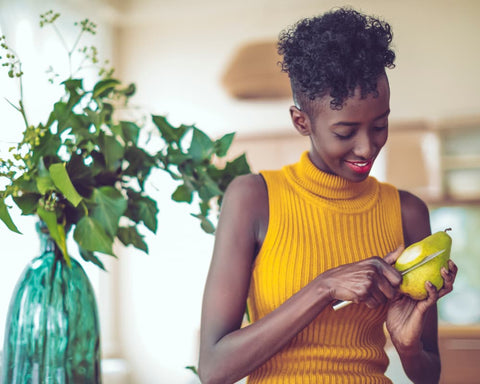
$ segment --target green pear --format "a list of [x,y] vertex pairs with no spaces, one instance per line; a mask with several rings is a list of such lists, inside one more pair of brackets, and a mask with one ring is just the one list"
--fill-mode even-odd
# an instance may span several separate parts
[[428,294],[425,287],[425,282],[429,281],[439,290],[443,285],[443,279],[440,272],[442,267],[448,268],[448,261],[450,257],[452,239],[446,232],[448,230],[437,232],[410,246],[405,249],[396,261],[394,267],[401,272],[419,263],[428,256],[441,250],[445,250],[442,254],[429,261],[420,267],[405,274],[399,290],[416,300],[422,300],[426,298]]

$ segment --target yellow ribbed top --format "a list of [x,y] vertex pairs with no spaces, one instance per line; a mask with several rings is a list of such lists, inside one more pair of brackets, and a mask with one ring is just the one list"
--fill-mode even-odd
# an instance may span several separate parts
[[[269,224],[264,243],[254,263],[248,301],[251,320],[255,321],[269,313],[324,271],[342,264],[358,261],[374,255],[384,256],[403,243],[400,203],[397,189],[390,185],[379,182],[371,176],[358,184],[321,171],[313,165],[305,151],[298,163],[285,167],[281,170],[261,172],[267,184],[269,200]],[[336,312],[329,307],[277,354],[251,374],[248,380],[249,384],[281,384],[346,383],[392,383],[384,374],[389,360],[384,352],[385,338],[383,328],[386,312],[385,307],[372,310],[363,305],[351,305]]]

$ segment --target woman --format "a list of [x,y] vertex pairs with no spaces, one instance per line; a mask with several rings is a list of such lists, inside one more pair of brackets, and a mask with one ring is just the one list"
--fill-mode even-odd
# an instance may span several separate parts
[[[384,374],[388,364],[383,326],[385,324],[407,375],[414,383],[437,383],[441,374],[437,338],[437,300],[452,290],[457,269],[453,262],[441,271],[445,285],[438,291],[428,281],[425,286],[429,297],[418,302],[397,292],[402,279],[392,265],[405,247],[431,234],[427,206],[419,198],[369,177],[373,163],[387,140],[390,91],[385,68],[392,68],[396,54],[389,48],[392,38],[390,26],[383,21],[343,8],[300,22],[280,35],[279,51],[283,56],[282,68],[290,77],[295,105],[290,108],[292,122],[299,133],[310,138],[312,148],[303,154],[299,162],[276,171],[239,177],[231,183],[225,196],[218,226],[213,256],[205,289],[202,320],[199,372],[203,383],[232,383],[248,375],[248,383],[392,383]],[[335,300],[348,300],[355,303],[338,311],[331,309]],[[247,301],[252,323],[241,327]]]

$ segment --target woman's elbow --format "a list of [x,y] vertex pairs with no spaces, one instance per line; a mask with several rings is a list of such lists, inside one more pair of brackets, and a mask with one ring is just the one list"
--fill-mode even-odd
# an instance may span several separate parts
[[218,372],[216,373],[214,369],[210,369],[204,365],[199,364],[198,371],[198,375],[202,384],[226,384],[224,383],[226,382],[222,381],[221,377],[218,377]]
[[198,367],[198,375],[202,384],[227,384],[236,382],[228,379],[226,374],[222,371],[222,367],[214,365],[211,359],[205,358],[200,357]]

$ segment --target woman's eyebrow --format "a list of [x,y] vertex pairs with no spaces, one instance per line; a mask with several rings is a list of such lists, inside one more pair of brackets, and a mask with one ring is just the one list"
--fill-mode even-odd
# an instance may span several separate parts
[[[348,126],[348,127],[360,125],[361,124],[360,122],[344,121],[340,121],[333,124],[331,125],[334,126]],[[373,121],[375,121],[385,117],[389,115],[390,111],[390,109],[387,109],[386,111],[373,119]]]

